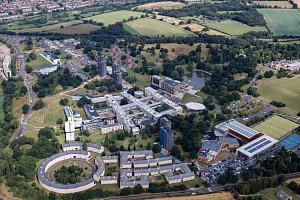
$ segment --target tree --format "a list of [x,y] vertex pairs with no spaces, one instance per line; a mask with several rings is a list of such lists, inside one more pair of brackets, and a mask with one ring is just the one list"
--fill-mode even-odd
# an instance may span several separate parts
[[56,124],[60,124],[60,125],[64,123],[62,122],[64,122],[62,118],[58,118],[56,122]]
[[129,187],[121,189],[120,194],[122,196],[128,196],[132,194],[133,194],[133,189]]
[[184,160],[184,157],[182,152],[179,148],[178,146],[173,146],[170,151],[170,154],[182,161]]
[[144,191],[143,187],[139,184],[135,186],[134,186],[133,190],[133,194],[140,194],[144,192]]
[[49,139],[52,139],[54,135],[54,131],[53,129],[49,127],[45,127],[45,128],[40,129],[38,136],[39,137],[45,137]]
[[60,105],[65,106],[67,106],[69,102],[70,101],[66,98],[60,100]]
[[22,112],[23,114],[27,114],[29,110],[29,108],[30,108],[28,104],[24,104],[22,107]]
[[39,99],[33,106],[33,110],[38,110],[46,106],[45,105],[45,104],[42,99]]
[[82,150],[87,151],[87,144],[88,143],[84,142],[83,141]]
[[161,150],[161,145],[157,143],[158,144],[154,144],[152,148],[152,151],[155,153],[159,153]]
[[25,96],[27,93],[27,87],[23,85],[20,87],[19,95],[21,96]]

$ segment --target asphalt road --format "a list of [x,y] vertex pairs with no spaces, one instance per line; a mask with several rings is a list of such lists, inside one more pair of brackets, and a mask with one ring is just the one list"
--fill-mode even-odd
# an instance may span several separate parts
[[29,96],[28,104],[29,106],[29,110],[27,114],[25,114],[21,120],[21,123],[19,128],[15,134],[11,137],[11,140],[14,140],[22,136],[23,133],[26,128],[26,124],[28,121],[29,117],[31,113],[34,102],[35,94],[32,88],[32,85],[28,78],[27,74],[25,70],[25,64],[24,60],[25,56],[22,53],[20,47],[20,43],[19,45],[20,38],[16,36],[17,37],[12,37],[10,38],[16,52],[16,55],[19,61],[19,73],[22,78],[24,83],[27,88]]

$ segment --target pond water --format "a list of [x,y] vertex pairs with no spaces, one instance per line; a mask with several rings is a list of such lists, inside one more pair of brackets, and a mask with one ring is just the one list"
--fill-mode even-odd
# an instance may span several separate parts
[[195,89],[200,89],[198,90],[203,89],[201,88],[205,86],[205,78],[209,76],[207,75],[202,72],[198,71],[194,71],[191,75],[185,76],[183,78],[183,82],[187,83],[188,84],[194,88]]

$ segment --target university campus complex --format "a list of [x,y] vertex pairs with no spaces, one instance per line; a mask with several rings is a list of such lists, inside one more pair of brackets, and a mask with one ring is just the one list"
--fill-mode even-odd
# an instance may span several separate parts
[[73,0],[0,0],[0,178],[1,182],[0,199],[26,199],[30,200],[53,199],[109,199],[113,200],[142,199],[163,199],[259,200],[270,199],[290,200],[300,199],[300,79],[299,4],[298,0],[286,1],[263,1],[163,0],[158,1],[148,0],[95,0],[91,1]]

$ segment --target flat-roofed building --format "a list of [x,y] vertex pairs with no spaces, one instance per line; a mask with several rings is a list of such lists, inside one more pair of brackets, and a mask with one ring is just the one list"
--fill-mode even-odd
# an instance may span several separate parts
[[275,139],[267,135],[262,135],[262,136],[256,139],[237,149],[236,152],[237,156],[243,159],[251,159],[256,158],[272,150],[276,145],[278,141],[278,140]]
[[224,136],[228,135],[228,134],[241,140],[245,142],[249,142],[261,136],[261,133],[240,123],[233,119],[231,119],[229,120],[224,122],[216,126],[214,132],[216,136]]

